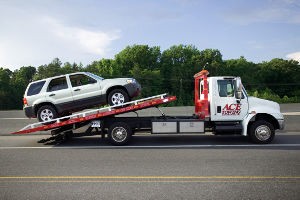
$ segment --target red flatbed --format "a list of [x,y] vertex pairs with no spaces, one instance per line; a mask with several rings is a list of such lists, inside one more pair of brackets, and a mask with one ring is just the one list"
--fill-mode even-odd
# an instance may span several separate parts
[[[63,121],[59,121],[60,117],[57,122],[51,124],[45,125],[42,123],[37,123],[29,125],[20,130],[16,132],[11,133],[14,134],[26,134],[35,132],[40,131],[46,131],[78,123],[104,118],[104,117],[116,115],[135,111],[151,107],[153,107],[174,101],[176,100],[176,96],[166,96],[166,94],[162,94],[164,95],[160,95],[152,97],[134,101],[124,104],[129,106],[113,109],[113,107],[109,107],[100,109],[95,109],[95,111],[89,111],[89,113],[91,112],[95,112],[97,113],[86,115],[85,117],[85,113],[81,114],[71,115],[69,120]],[[73,119],[72,116],[76,116]],[[65,118],[69,117],[70,116],[66,116]],[[79,115],[83,115],[82,117]]]

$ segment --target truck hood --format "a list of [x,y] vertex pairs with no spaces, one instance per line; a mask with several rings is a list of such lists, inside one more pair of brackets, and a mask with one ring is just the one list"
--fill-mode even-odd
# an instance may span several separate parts
[[280,107],[278,103],[271,101],[254,97],[248,97],[249,107],[249,111],[255,111],[257,113],[280,113]]

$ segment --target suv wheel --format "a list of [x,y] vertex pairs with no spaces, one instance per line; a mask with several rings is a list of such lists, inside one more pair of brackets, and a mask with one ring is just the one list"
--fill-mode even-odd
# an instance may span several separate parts
[[109,93],[108,98],[108,104],[111,106],[119,105],[125,103],[127,103],[129,101],[129,97],[127,93],[124,90],[120,89],[117,89],[113,90]]
[[39,108],[37,113],[38,121],[42,122],[46,122],[50,120],[52,120],[58,117],[58,114],[56,110],[53,106],[49,105],[44,105],[46,106],[42,106]]

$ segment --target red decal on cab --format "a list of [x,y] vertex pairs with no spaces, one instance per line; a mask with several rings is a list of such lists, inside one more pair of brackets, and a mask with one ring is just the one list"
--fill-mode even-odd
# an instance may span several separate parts
[[226,104],[222,110],[222,115],[240,115],[241,109],[241,105],[239,104]]

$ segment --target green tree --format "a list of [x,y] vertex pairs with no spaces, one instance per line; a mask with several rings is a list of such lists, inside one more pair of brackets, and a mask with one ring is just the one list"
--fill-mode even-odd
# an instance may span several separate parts
[[85,70],[89,72],[93,73],[105,78],[109,78],[114,76],[114,71],[116,67],[115,62],[113,59],[102,59],[98,61],[95,61],[91,64],[86,67]]
[[198,55],[197,59],[200,64],[202,68],[203,67],[205,66],[205,69],[215,76],[220,75],[220,74],[222,71],[221,67],[223,67],[223,64],[222,55],[219,50],[215,49],[206,49],[202,51],[201,50],[199,57]]
[[[115,56],[116,65],[116,69],[114,72],[115,75],[124,76],[129,76],[127,75],[135,76],[134,72],[145,69],[150,70],[157,70],[159,66],[159,62],[161,54],[160,49],[159,47],[150,47],[147,45],[134,45],[132,46],[128,46],[123,50]],[[136,69],[132,71],[133,68],[137,68]]]
[[219,72],[219,75],[224,76],[237,76],[241,77],[243,83],[249,90],[253,88],[253,89],[257,87],[260,83],[261,80],[258,77],[259,73],[258,72],[258,67],[255,63],[247,61],[242,55],[239,59],[232,59],[224,61],[224,65],[223,66]]
[[39,66],[37,72],[36,76],[33,78],[36,80],[42,79],[50,77],[57,76],[63,74],[62,69],[61,71],[62,62],[57,58],[55,58],[50,64],[46,65]]
[[202,69],[200,55],[200,51],[195,47],[191,45],[179,45],[177,46],[173,46],[166,50],[162,53],[161,62],[161,75],[163,82],[162,88],[163,88],[170,93],[177,96],[178,100],[177,99],[177,104],[190,105],[193,100],[193,90],[194,86],[193,81],[193,75],[198,72]]
[[11,92],[10,82],[12,73],[10,70],[2,68],[0,68],[0,108],[1,110],[5,110],[13,108],[13,103],[12,103],[10,98],[12,97]]
[[61,70],[61,74],[67,74],[81,71],[85,70],[83,68],[83,67],[82,63],[78,64],[74,63],[72,64],[68,62],[67,62],[61,67],[60,72]]
[[139,81],[143,87],[142,92],[142,96],[152,96],[156,94],[160,91],[161,85],[160,72],[159,68],[161,55],[160,48],[158,47],[150,47],[147,45],[135,45],[127,47],[115,56],[115,64],[113,70],[113,76],[122,76],[120,77],[128,76],[133,77]]
[[18,70],[16,70],[13,72],[11,82],[10,81],[11,94],[13,98],[11,98],[11,102],[13,105],[12,107],[15,109],[21,109],[22,107],[22,99],[27,86],[32,80],[33,82],[33,78],[36,73],[36,68],[32,67],[33,66],[29,66],[27,67],[22,67]]
[[290,96],[296,96],[300,94],[300,81],[299,83],[300,77],[300,67],[299,62],[298,62],[294,60],[286,60],[278,58],[275,58],[268,62],[263,62],[259,64],[258,63],[259,69],[259,76],[258,76],[263,86],[269,88],[274,92],[281,97],[285,95]]
[[299,62],[292,60],[287,60],[276,58],[269,61],[256,64],[241,57],[238,59],[231,59],[223,61],[221,52],[216,49],[207,49],[200,51],[193,45],[179,45],[173,46],[161,52],[159,46],[150,47],[147,45],[135,45],[128,46],[117,54],[114,59],[103,59],[93,62],[85,67],[81,64],[67,62],[63,64],[57,57],[51,63],[39,66],[37,70],[33,66],[23,67],[13,72],[8,69],[0,68],[0,109],[22,109],[22,97],[29,82],[40,79],[80,71],[89,71],[105,78],[128,77],[134,77],[142,84],[142,96],[144,97],[166,92],[177,96],[177,100],[174,105],[193,105],[193,92],[194,86],[193,75],[204,68],[209,71],[211,76],[240,76],[249,93],[255,96],[272,100],[283,103],[300,101],[300,67]]

